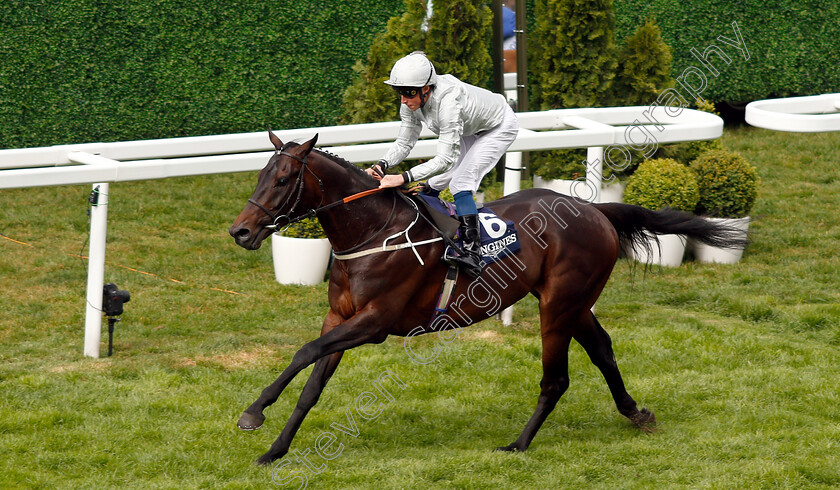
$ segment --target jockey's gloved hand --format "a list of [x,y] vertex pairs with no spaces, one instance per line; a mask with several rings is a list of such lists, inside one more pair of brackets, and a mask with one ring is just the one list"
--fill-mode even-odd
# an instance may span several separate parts
[[439,197],[440,191],[434,189],[429,185],[428,180],[420,184],[420,193],[426,195],[434,197]]
[[380,177],[384,177],[385,173],[387,170],[389,165],[387,161],[381,158],[378,162],[371,167],[376,173],[380,175]]

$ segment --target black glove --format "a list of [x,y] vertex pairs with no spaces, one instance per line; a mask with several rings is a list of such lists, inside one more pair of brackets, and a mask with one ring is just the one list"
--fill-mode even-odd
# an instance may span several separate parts
[[380,177],[384,177],[389,165],[387,161],[382,159],[375,164],[371,167],[376,173],[380,175]]
[[426,195],[434,197],[439,197],[440,191],[433,189],[429,184],[427,180],[420,185],[420,193]]

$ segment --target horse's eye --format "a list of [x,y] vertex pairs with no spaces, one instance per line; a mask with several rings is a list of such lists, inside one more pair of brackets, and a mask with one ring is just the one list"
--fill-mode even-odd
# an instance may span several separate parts
[[284,177],[281,177],[277,182],[277,183],[275,187],[281,187],[287,185],[288,181],[288,178]]

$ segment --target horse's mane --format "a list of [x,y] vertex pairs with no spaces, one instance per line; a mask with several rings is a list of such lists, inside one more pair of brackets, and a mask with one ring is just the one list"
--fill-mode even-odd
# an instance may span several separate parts
[[[350,169],[369,179],[373,180],[363,169],[349,161],[337,155],[318,148],[314,148],[313,151],[325,157],[338,164],[343,168]],[[284,145],[283,150],[285,150],[290,147],[300,146],[298,142],[289,142]]]

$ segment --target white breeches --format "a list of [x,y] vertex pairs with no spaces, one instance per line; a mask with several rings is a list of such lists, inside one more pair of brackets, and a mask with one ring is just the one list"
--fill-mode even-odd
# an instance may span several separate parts
[[516,138],[519,128],[519,123],[512,109],[508,105],[501,123],[490,130],[473,135],[463,136],[460,141],[460,155],[457,161],[450,170],[442,174],[432,177],[427,181],[432,188],[439,191],[444,189],[448,186],[453,195],[463,191],[469,191],[475,193],[483,177],[492,170]]

